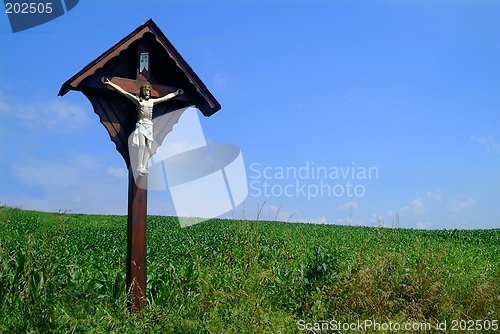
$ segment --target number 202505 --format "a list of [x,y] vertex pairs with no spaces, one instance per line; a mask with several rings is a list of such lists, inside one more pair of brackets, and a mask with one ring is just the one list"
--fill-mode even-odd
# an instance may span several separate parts
[[44,13],[48,14],[52,13],[52,3],[47,3],[5,3],[6,9],[6,13],[9,14],[36,14],[36,13],[40,14],[44,14]]
[[488,331],[490,330],[497,331],[499,328],[498,320],[459,320],[461,321],[456,320],[452,320],[452,324],[451,331],[481,331],[485,330]]

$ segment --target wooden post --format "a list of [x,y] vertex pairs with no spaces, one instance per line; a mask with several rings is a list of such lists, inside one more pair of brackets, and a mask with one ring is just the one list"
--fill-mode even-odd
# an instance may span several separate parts
[[127,284],[127,293],[130,293],[129,305],[132,312],[138,311],[145,305],[146,299],[146,230],[147,208],[147,175],[143,176],[138,175],[137,185],[132,171],[129,168],[129,187],[128,210],[127,258],[126,268]]
[[[127,292],[131,294],[129,302],[131,311],[134,312],[141,310],[146,303],[146,255],[147,251],[146,244],[147,199],[147,187],[148,179],[147,175],[137,175],[137,180],[134,179],[133,164],[131,163],[129,167],[129,188],[128,211],[127,257],[126,269],[127,275]],[[147,82],[150,78],[150,69],[141,71],[140,66],[140,56],[142,52],[149,52],[142,42],[138,46],[136,80]]]

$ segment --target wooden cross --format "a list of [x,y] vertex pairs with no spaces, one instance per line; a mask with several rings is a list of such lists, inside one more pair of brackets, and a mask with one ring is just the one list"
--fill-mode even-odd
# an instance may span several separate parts
[[[146,283],[146,232],[147,210],[147,189],[148,179],[147,175],[137,174],[137,178],[134,177],[135,164],[131,162],[128,164],[129,174],[128,217],[127,248],[126,273],[127,285],[127,291],[131,293],[131,306],[133,311],[140,310],[145,303]],[[169,86],[156,84],[151,83],[151,76],[150,55],[149,48],[143,43],[139,42],[137,50],[137,65],[136,80],[118,77],[111,78],[110,81],[116,84],[128,92],[133,93],[140,91],[141,87],[146,84],[151,85],[151,97],[160,97],[177,90],[177,88]],[[135,158],[137,154],[128,153],[131,160]]]
[[[134,162],[137,158],[137,152],[130,152],[131,145],[128,145],[129,152],[128,156],[130,160],[127,164],[129,177],[128,202],[127,258],[126,263],[126,270],[127,292],[131,294],[130,306],[133,312],[141,309],[145,303],[146,299],[146,232],[147,210],[147,194],[148,176],[143,174],[134,173],[137,166]],[[111,82],[119,86],[127,92],[138,95],[142,86],[146,84],[150,86],[150,96],[157,98],[176,91],[176,87],[152,83],[150,56],[150,51],[147,45],[139,40],[137,48],[137,59],[136,80],[115,76],[109,79]],[[109,86],[97,87],[94,82],[94,88],[106,88],[110,90],[115,90]],[[180,95],[175,100],[188,101]],[[128,119],[129,123],[135,123],[138,119]],[[136,116],[137,112],[131,116]]]
[[[141,85],[150,84],[152,97],[160,97],[173,92],[180,88],[184,90],[183,94],[155,107],[157,116],[194,105],[207,117],[220,110],[221,106],[205,85],[153,21],[150,19],[144,23],[65,82],[57,95],[62,96],[71,90],[81,91],[89,100],[100,121],[104,125],[117,149],[124,159],[129,171],[127,265],[127,292],[131,292],[131,311],[138,311],[146,304],[146,229],[147,207],[147,175],[134,177],[132,160],[138,155],[129,151],[128,138],[134,130],[137,119],[137,107],[124,98],[110,92],[111,88],[101,82],[102,77],[106,77],[129,93],[139,93]],[[180,115],[179,113],[172,113],[169,125],[162,129],[155,128],[155,142],[160,142],[168,133]],[[153,143],[151,155],[155,152],[157,143]],[[172,84],[176,86],[162,85],[157,82]],[[151,64],[156,64],[159,68],[152,69]],[[130,79],[135,72],[135,79]]]

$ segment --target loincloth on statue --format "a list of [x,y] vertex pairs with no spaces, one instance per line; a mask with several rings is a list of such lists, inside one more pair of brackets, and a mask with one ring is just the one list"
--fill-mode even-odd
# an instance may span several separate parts
[[151,144],[153,141],[153,122],[141,120],[136,123],[136,129],[134,130],[133,137],[133,145],[135,146],[139,146],[139,134],[141,134],[147,139],[146,144],[148,148],[151,148]]

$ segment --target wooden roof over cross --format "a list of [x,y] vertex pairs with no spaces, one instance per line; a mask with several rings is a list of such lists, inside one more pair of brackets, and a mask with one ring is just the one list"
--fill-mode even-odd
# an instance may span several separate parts
[[[164,103],[155,106],[153,118],[158,117],[172,111],[194,105],[207,117],[220,110],[221,106],[205,85],[153,21],[149,19],[65,82],[57,95],[62,96],[71,90],[81,91],[90,101],[101,122],[107,130],[117,149],[129,167],[128,138],[135,128],[137,120],[137,109],[135,105],[102,83],[100,78],[107,77],[126,90],[138,95],[141,84],[148,82],[151,86],[151,97],[163,96],[180,88],[184,89],[184,94]],[[162,127],[155,127],[155,142],[152,147],[151,154],[155,152],[158,145],[169,132],[178,119],[172,119],[168,126]],[[146,50],[149,54],[149,71],[141,71],[139,60],[140,54]]]

